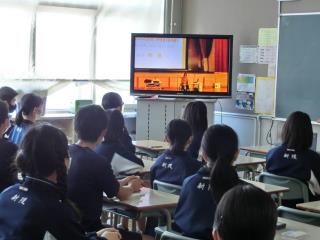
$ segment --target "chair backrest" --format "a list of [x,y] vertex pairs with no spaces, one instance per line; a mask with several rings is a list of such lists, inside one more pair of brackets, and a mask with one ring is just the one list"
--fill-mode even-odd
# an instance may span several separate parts
[[309,194],[307,185],[301,181],[297,179],[288,177],[280,176],[265,172],[263,172],[258,176],[258,180],[261,182],[274,185],[286,187],[290,189],[289,191],[284,193],[282,199],[284,200],[303,199],[304,202],[309,202]]
[[48,232],[46,232],[44,237],[43,240],[56,240],[56,238]]
[[163,181],[154,180],[153,185],[153,189],[160,191],[177,195],[180,195],[181,190],[181,186],[168,183],[162,182]]
[[280,217],[289,219],[300,222],[317,226],[320,226],[320,214],[296,209],[280,206],[278,209],[278,216]]
[[198,240],[198,239],[187,237],[175,232],[169,231],[165,231],[161,236],[160,240]]

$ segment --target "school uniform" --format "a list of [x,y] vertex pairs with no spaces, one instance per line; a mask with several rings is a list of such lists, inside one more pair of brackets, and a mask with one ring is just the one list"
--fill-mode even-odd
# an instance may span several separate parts
[[53,183],[47,180],[27,177],[23,184],[17,184],[5,190],[0,196],[0,239],[30,240],[31,239],[43,239],[46,232],[50,232],[56,239],[71,239],[75,240],[86,239],[105,239],[97,237],[96,233],[86,234],[78,221],[75,212],[65,200],[58,187]]
[[12,132],[15,126],[15,122],[11,120],[10,121],[10,125],[8,129],[7,129],[3,135],[3,138],[8,140],[11,132]]
[[197,159],[198,157],[201,144],[202,139],[204,132],[205,131],[197,131],[193,133],[192,140],[190,144],[187,149],[187,151],[190,155],[193,158]]
[[81,212],[82,216],[82,220],[81,222],[87,232],[96,231],[102,228],[100,218],[103,202],[103,192],[110,198],[117,196],[120,186],[114,175],[111,167],[107,160],[89,148],[77,146],[76,144],[69,146],[69,151],[71,159],[71,164],[68,173],[68,197],[74,202]]
[[174,229],[182,233],[183,235],[196,238],[205,239],[211,240],[212,228],[213,224],[216,205],[212,194],[210,190],[210,169],[206,167],[202,167],[197,173],[185,179],[183,183],[178,204],[175,212],[174,219],[175,224]]
[[150,179],[152,184],[155,179],[164,182],[181,186],[185,178],[196,173],[201,166],[201,162],[200,162],[195,159],[190,157],[188,153],[184,151],[178,154],[173,155],[169,149],[157,159],[155,163],[151,168],[150,173]]
[[114,175],[118,177],[128,175],[132,175],[138,172],[143,169],[144,165],[143,161],[123,145],[119,142],[115,142],[111,143],[104,141],[104,142],[100,144],[96,147],[95,152],[102,156],[106,158],[107,162],[108,161],[112,168]]
[[320,193],[319,182],[320,184],[320,158],[319,154],[311,150],[301,151],[299,152],[293,149],[288,149],[286,145],[284,144],[269,151],[267,155],[267,160],[266,167],[267,171],[273,174],[283,176],[295,178],[300,180],[304,182],[308,185],[311,192],[315,195],[319,195]]
[[17,145],[19,145],[23,138],[26,133],[33,124],[33,122],[28,120],[23,120],[21,124],[18,126],[19,125],[15,125],[9,135],[9,140]]
[[16,153],[18,149],[16,145],[4,139],[0,139],[0,192],[1,192],[6,188],[16,183],[17,179],[17,173],[16,169],[13,165],[13,163]]

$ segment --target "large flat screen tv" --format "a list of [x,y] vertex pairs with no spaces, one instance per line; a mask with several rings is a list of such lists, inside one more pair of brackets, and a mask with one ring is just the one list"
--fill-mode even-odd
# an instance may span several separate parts
[[176,34],[140,34],[132,33],[131,54],[131,68],[130,91],[132,95],[139,96],[148,96],[157,95],[165,97],[214,98],[231,97],[232,67],[232,53],[233,35],[198,35]]

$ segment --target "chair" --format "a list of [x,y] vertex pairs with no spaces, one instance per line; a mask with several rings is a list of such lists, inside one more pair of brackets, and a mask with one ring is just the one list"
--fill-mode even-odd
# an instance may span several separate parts
[[289,219],[300,222],[317,226],[319,227],[320,225],[320,214],[296,209],[281,206],[279,207],[278,208],[278,216],[280,217]]
[[154,180],[153,183],[153,189],[160,191],[177,195],[180,195],[181,189],[182,188],[181,186],[168,183],[162,182],[163,181]]
[[305,183],[297,179],[293,178],[275,175],[267,172],[263,172],[258,176],[258,180],[261,182],[274,185],[286,187],[290,189],[288,192],[283,193],[283,195],[282,199],[285,200],[290,200],[303,199],[303,202],[309,202],[309,195],[308,188]]

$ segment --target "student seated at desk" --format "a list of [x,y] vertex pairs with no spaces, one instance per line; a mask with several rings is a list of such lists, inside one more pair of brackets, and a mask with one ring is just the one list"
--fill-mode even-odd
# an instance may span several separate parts
[[103,156],[108,160],[111,165],[114,175],[117,176],[131,175],[138,172],[143,169],[144,165],[143,161],[139,158],[129,149],[122,143],[121,138],[125,130],[124,123],[124,119],[120,111],[116,109],[108,109],[106,113],[108,121],[106,133],[104,137],[104,141],[96,147],[95,151],[99,154]]
[[177,208],[174,216],[175,224],[173,227],[184,235],[196,238],[211,240],[212,228],[216,206],[223,194],[234,186],[241,183],[235,170],[232,166],[233,161],[238,157],[238,138],[236,133],[230,127],[223,125],[215,125],[208,128],[203,137],[201,149],[202,149],[202,157],[206,164],[196,174],[186,178],[183,184]]
[[9,126],[9,122],[8,109],[7,104],[3,101],[0,100],[0,192],[1,192],[6,188],[14,184],[17,180],[17,173],[16,169],[13,165],[13,163],[17,150],[18,149],[16,145],[10,142],[3,138],[4,133]]
[[[117,93],[113,92],[109,92],[104,95],[102,101],[102,106],[104,109],[105,110],[112,109],[116,109],[122,112],[123,102],[121,96]],[[133,145],[131,137],[129,135],[128,131],[125,126],[120,139],[121,144],[127,147],[127,149],[133,153],[135,153],[135,146]]]
[[[5,86],[0,88],[0,99],[8,104],[8,110],[10,114],[14,112],[16,109],[16,97],[18,94],[15,90],[9,87]],[[8,139],[9,135],[12,130],[14,126],[14,122],[10,120],[10,126],[6,131],[4,134],[4,138],[7,139]]]
[[[319,185],[320,181],[320,158],[319,154],[309,149],[311,148],[313,137],[313,132],[310,118],[307,113],[299,112],[294,112],[289,116],[282,129],[282,145],[269,151],[267,155],[267,162],[266,167],[267,171],[273,174],[283,176],[295,178],[305,182],[309,187],[311,200],[318,200],[320,195],[320,189]],[[283,200],[283,204],[288,206],[295,207],[295,203],[301,202],[297,198],[297,201],[287,202]]]
[[78,214],[70,202],[66,197],[66,188],[67,167],[69,164],[67,139],[62,131],[54,127],[47,125],[41,125],[30,129],[23,140],[17,158],[17,164],[19,169],[26,177],[24,184],[17,184],[4,190],[0,196],[0,239],[19,239],[24,240],[39,239],[43,239],[47,231],[57,239],[68,239],[72,240],[89,239],[93,240],[97,239],[120,240],[119,234],[116,230],[110,229],[103,229],[99,232],[85,233],[82,227],[79,223]]
[[201,162],[191,157],[185,150],[191,140],[191,129],[189,125],[185,120],[175,119],[170,121],[167,127],[166,134],[166,139],[170,145],[170,149],[166,151],[158,158],[153,166],[152,166],[150,175],[151,185],[155,179],[157,180],[172,184],[179,185],[181,186],[185,178],[197,172],[201,166]]
[[19,145],[23,137],[26,133],[29,128],[35,123],[36,119],[40,116],[42,112],[43,102],[42,98],[36,95],[31,93],[32,94],[25,94],[22,98],[20,104],[20,109],[17,114],[16,117],[15,124],[16,124],[10,133],[9,136],[10,141],[11,141],[16,144]]
[[[79,140],[76,144],[71,145],[69,148],[70,156],[72,160],[68,175],[68,196],[76,205],[81,212],[82,218],[81,222],[87,232],[96,231],[102,227],[100,217],[102,212],[103,198],[103,192],[110,198],[117,197],[121,200],[127,199],[132,193],[140,191],[141,185],[141,181],[139,177],[133,176],[128,177],[121,180],[117,181],[114,175],[110,164],[105,158],[94,152],[95,147],[101,142],[106,132],[107,124],[107,118],[104,110],[99,105],[90,105],[80,109],[75,118],[75,131]],[[128,239],[132,240],[141,238],[140,234],[122,233],[124,239]]]
[[212,235],[214,240],[236,240],[240,239],[249,240],[273,240],[276,232],[277,214],[276,206],[269,194],[251,185],[239,185],[226,192],[217,207],[216,214],[215,212],[214,230]]
[[192,140],[188,148],[187,147],[187,151],[191,156],[192,157],[197,159],[198,157],[202,138],[205,131],[208,128],[207,111],[206,105],[202,102],[200,101],[196,101],[194,102],[189,102],[186,107],[183,114],[183,119],[188,122],[191,127],[192,131]]

